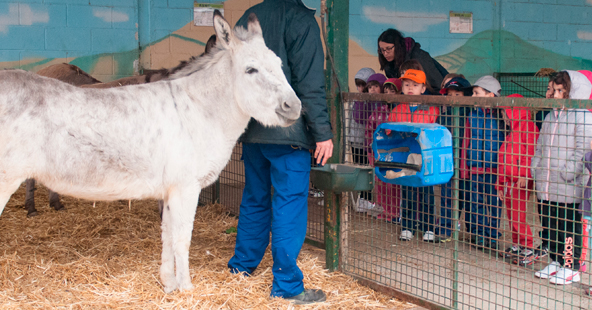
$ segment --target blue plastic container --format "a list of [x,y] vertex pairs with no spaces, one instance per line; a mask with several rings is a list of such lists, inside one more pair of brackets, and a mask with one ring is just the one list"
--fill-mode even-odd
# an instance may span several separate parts
[[[443,126],[436,124],[408,123],[383,123],[375,130],[372,147],[375,160],[375,174],[382,182],[416,187],[429,186],[447,183],[454,174],[454,163],[451,132]],[[421,164],[408,163],[411,155],[414,159],[421,155]],[[392,178],[394,173],[404,173],[407,175]],[[388,129],[390,133],[386,134]],[[390,178],[387,177],[387,171]]]

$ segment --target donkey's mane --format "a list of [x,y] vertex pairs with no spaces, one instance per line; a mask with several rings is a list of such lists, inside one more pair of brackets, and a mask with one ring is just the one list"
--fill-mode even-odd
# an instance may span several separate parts
[[[210,53],[192,57],[187,61],[183,61],[177,66],[168,70],[168,79],[170,80],[188,76],[196,72],[210,67],[217,63],[224,56],[226,49],[221,48],[217,43],[210,52]],[[242,27],[238,27],[234,29],[235,36],[240,40],[244,42],[248,41],[253,35],[244,28]]]

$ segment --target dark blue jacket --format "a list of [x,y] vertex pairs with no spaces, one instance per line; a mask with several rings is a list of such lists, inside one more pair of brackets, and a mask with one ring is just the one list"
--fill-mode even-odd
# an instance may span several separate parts
[[277,55],[281,58],[285,75],[302,103],[302,115],[295,124],[287,128],[277,127],[265,127],[256,121],[252,119],[240,141],[246,143],[253,143],[294,145],[310,149],[316,148],[316,143],[332,139],[332,134],[325,93],[324,60],[324,54],[318,25],[314,15],[314,11],[306,7],[301,0],[266,0],[261,3],[249,8],[239,20],[236,25],[246,27],[250,13],[255,13],[261,25],[266,45]]
[[475,108],[471,110],[467,120],[465,131],[470,131],[470,137],[468,140],[468,145],[466,165],[472,168],[497,168],[498,152],[504,140],[504,126],[500,116],[496,109],[489,109]]

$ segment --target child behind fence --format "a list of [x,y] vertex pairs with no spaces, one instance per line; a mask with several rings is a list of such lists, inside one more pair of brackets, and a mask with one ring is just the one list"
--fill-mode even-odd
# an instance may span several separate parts
[[[376,204],[381,206],[383,210],[383,213],[377,215],[377,218],[393,222],[400,222],[400,186],[383,182],[376,177],[375,182]],[[381,106],[377,107],[369,117],[366,128],[366,138],[369,148],[369,157],[370,165],[373,165],[374,159],[371,146],[372,144],[374,132],[379,125],[385,122],[387,122],[393,106],[397,104],[386,103],[382,103]],[[386,80],[383,86],[384,92],[388,94],[399,94],[401,89],[401,80],[397,78],[392,78]]]
[[[358,115],[358,121],[353,118],[354,111],[360,113],[359,109],[365,108],[363,102],[356,101],[353,105],[351,118],[349,122],[349,131],[347,137],[347,139],[351,147],[352,157],[352,162],[355,164],[364,165],[368,165],[368,155],[365,150],[364,144],[365,134],[365,126],[363,122],[363,116]],[[363,93],[368,93],[367,85],[368,79],[376,72],[370,68],[362,68],[355,74],[355,82],[358,92]],[[369,191],[364,191],[360,193],[360,197],[355,206],[355,211],[366,211],[372,199],[371,192]],[[362,121],[362,123],[357,122]]]
[[[504,125],[498,114],[498,110],[487,107],[475,107],[468,113],[464,131],[463,145],[461,151],[460,172],[462,178],[468,180],[470,185],[466,190],[471,192],[465,194],[470,203],[470,233],[472,234],[471,243],[479,249],[492,249],[497,250],[498,239],[501,235],[498,230],[501,213],[500,205],[497,192],[495,188],[497,175],[498,151],[504,139],[503,129]],[[499,97],[501,90],[499,82],[492,76],[483,76],[477,80],[473,86],[473,97]]]
[[[541,210],[541,225],[549,230],[549,255],[552,261],[549,265],[535,273],[536,277],[549,280],[550,283],[564,285],[580,281],[582,245],[582,215],[578,211],[583,193],[582,185],[583,157],[585,152],[592,140],[592,113],[585,109],[563,109],[553,109],[545,118],[538,141],[535,155],[532,160],[531,172],[535,179],[538,200]],[[554,99],[588,99],[592,90],[592,85],[583,74],[575,71],[567,70],[558,73],[553,81]]]
[[[416,187],[402,186],[402,201],[401,205],[402,215],[402,231],[400,237],[401,240],[406,241],[412,240],[415,230],[424,232],[423,241],[428,242],[433,242],[437,241],[434,232],[434,195],[432,186],[424,187]],[[389,122],[435,123],[439,115],[439,109],[437,107],[414,103],[402,103],[395,107],[389,117]],[[426,77],[424,72],[419,70],[409,69],[405,73],[401,78],[402,82],[402,90],[404,95],[420,95],[426,91]],[[416,209],[418,214],[416,219]]]
[[[512,245],[503,252],[501,256],[515,263],[528,257],[534,255],[534,249],[532,231],[526,220],[527,205],[533,185],[530,169],[531,159],[535,152],[539,130],[531,119],[531,110],[525,107],[503,107],[500,111],[506,124],[510,131],[500,149],[498,156],[498,182],[496,188],[501,201],[505,203],[507,216],[512,232]],[[507,97],[523,97],[517,93]]]
[[[441,242],[447,242],[451,240],[453,217],[452,219],[453,201],[452,197],[453,187],[453,178],[448,183],[441,186],[441,203],[439,225],[436,233],[438,234]],[[444,78],[445,84],[441,86],[440,94],[451,97],[460,97],[473,95],[470,83],[466,80],[462,74],[457,74],[451,73]],[[454,119],[458,118],[458,132],[459,137],[463,137],[467,111],[470,109],[462,105],[458,109],[459,115],[453,115],[453,108],[450,106],[442,107],[438,122],[441,125],[446,126],[449,131],[454,135]],[[459,206],[459,211],[465,210],[465,225],[468,232],[469,230],[469,212],[466,207],[465,189],[470,187],[470,183],[463,179],[458,180],[459,192],[458,200]]]
[[[354,103],[352,117],[354,122],[360,124],[365,136],[365,129],[370,116],[376,108],[382,106],[382,103],[377,101],[359,101]],[[369,76],[367,81],[366,88],[369,94],[379,94],[383,92],[383,85],[387,78],[383,74],[377,73]],[[369,193],[361,193],[361,198],[358,203],[358,207],[357,211],[363,212],[367,212],[371,214],[378,214],[382,213],[382,209],[378,207],[371,201],[372,197]],[[362,154],[358,155],[363,157],[357,160],[367,161],[371,150],[368,146],[368,141],[364,135],[363,144],[363,149],[358,151]]]

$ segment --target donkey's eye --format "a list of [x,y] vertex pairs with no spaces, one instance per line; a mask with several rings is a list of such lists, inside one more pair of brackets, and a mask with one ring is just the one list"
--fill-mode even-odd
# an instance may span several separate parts
[[246,69],[246,73],[249,74],[253,74],[258,72],[258,70],[254,68],[250,67]]

